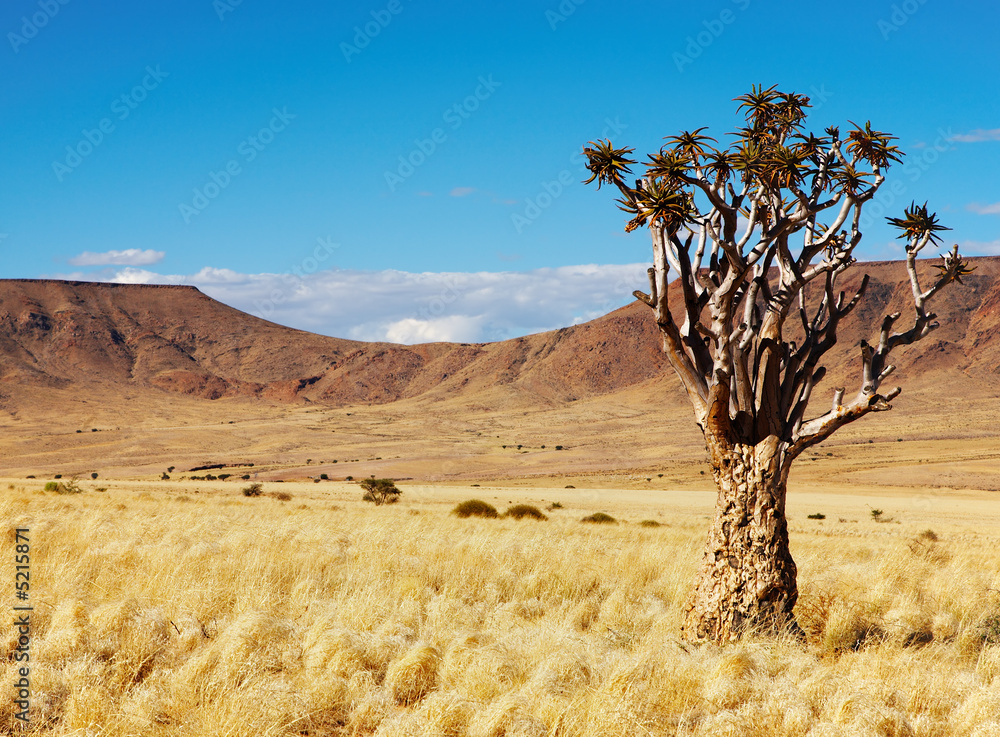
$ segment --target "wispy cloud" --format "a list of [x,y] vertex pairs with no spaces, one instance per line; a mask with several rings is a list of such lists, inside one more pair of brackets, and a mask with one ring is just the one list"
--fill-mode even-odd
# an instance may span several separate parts
[[1000,141],[1000,127],[993,129],[975,129],[965,133],[956,134],[949,140],[962,143],[973,143],[987,141]]
[[1000,202],[996,203],[984,205],[979,203],[971,203],[967,205],[967,209],[978,214],[985,215],[1000,215]]
[[477,189],[473,187],[454,187],[449,193],[450,196],[455,197],[464,197],[474,193]]
[[149,266],[160,262],[165,257],[165,252],[155,250],[128,249],[124,250],[114,250],[98,253],[86,251],[68,260],[70,264],[76,266],[94,266],[111,265],[134,266]]
[[191,275],[163,275],[144,269],[131,267],[61,275],[56,278],[103,280],[121,283],[192,284],[214,298],[249,313],[277,323],[332,336],[362,340],[413,343],[439,341],[464,342],[490,342],[576,324],[598,317],[631,301],[631,291],[647,286],[646,264],[623,265],[582,265],[521,271],[489,272],[413,273],[390,270],[381,271],[325,270],[299,277],[288,274],[246,274],[227,269],[206,267]]
[[988,242],[967,240],[962,242],[960,246],[961,253],[966,256],[987,255],[1000,255],[1000,240],[986,241]]

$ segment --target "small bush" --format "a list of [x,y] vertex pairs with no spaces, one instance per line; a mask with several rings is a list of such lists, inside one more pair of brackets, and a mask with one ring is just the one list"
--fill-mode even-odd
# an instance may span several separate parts
[[460,503],[454,508],[452,513],[461,518],[466,518],[473,516],[487,518],[497,518],[499,515],[497,509],[488,503],[477,499],[471,499]]
[[273,492],[269,495],[275,499],[284,502],[290,501],[293,497],[290,493],[281,491],[282,492]]
[[639,526],[649,528],[657,528],[662,526],[660,523],[654,520],[650,520],[642,520],[639,524]]
[[870,514],[873,521],[880,523],[892,523],[895,519],[891,517],[884,517],[883,510],[877,509],[872,509]]
[[75,477],[73,478],[60,482],[54,481],[50,481],[45,484],[44,491],[51,491],[60,494],[78,494],[84,491],[79,485]]
[[808,519],[822,520],[826,518],[826,515],[822,513],[816,513],[808,515]]
[[232,476],[232,474],[224,473],[223,474],[219,474],[217,478],[220,480],[225,480]]
[[360,481],[361,485],[365,492],[362,500],[371,502],[377,505],[396,503],[402,492],[395,485],[393,479],[381,479],[370,478]]
[[242,481],[243,480],[246,481],[250,479],[250,475],[249,474],[245,474],[240,477]]
[[212,481],[217,480],[218,477],[212,474],[207,474],[204,476],[204,480],[208,481]]
[[564,449],[564,446],[560,445],[556,445],[555,448],[555,450],[560,451]]
[[160,476],[161,480],[170,480],[170,476],[165,472]]
[[314,478],[313,481],[315,483],[320,483],[321,481],[321,479],[317,477],[318,478]]
[[549,505],[548,510],[550,511],[563,508],[563,505],[559,502],[553,502]]
[[599,524],[612,524],[617,522],[617,520],[608,514],[602,512],[598,512],[582,519],[581,522]]
[[507,509],[503,516],[519,520],[527,518],[544,521],[549,518],[536,507],[531,505],[519,504]]
[[577,488],[573,485],[567,485],[563,488],[570,489],[574,489]]
[[921,532],[918,536],[919,539],[924,540],[931,542],[935,542],[939,540],[938,536],[932,529],[928,529]]
[[261,483],[254,483],[247,486],[242,489],[242,494],[247,497],[258,497],[263,495],[263,488]]
[[345,481],[353,481],[354,477],[350,475],[348,477],[347,475]]
[[98,477],[98,473],[96,472],[92,472],[91,474],[91,478],[95,481]]
[[328,480],[329,478],[328,474],[326,473],[322,473],[319,478],[322,480]]

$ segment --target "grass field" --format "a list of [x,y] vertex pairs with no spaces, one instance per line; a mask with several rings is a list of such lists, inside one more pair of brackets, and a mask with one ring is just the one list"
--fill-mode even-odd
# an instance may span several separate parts
[[[1000,504],[988,498],[879,502],[893,522],[875,523],[866,512],[871,500],[813,490],[790,494],[792,547],[800,572],[799,617],[809,641],[747,639],[732,647],[692,646],[678,640],[680,613],[701,549],[712,499],[708,492],[630,494],[593,490],[405,486],[401,503],[379,509],[361,502],[357,485],[265,484],[265,491],[289,491],[293,499],[244,498],[235,484],[111,484],[107,491],[68,496],[41,492],[41,482],[8,481],[0,493],[4,543],[3,581],[13,581],[14,528],[31,529],[32,726],[27,735],[489,735],[915,735],[1000,736]],[[479,496],[503,511],[511,503],[561,502],[544,520],[455,518],[448,513],[456,501]],[[4,693],[15,680],[15,630],[2,629]],[[12,699],[0,701],[0,732],[14,730]],[[582,524],[581,518],[598,510],[612,514],[618,524]],[[823,512],[826,520],[809,520],[806,512]]]

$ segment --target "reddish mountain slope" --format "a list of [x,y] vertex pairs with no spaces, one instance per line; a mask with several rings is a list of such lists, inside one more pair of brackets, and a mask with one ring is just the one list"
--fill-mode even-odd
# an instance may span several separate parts
[[[16,385],[83,388],[89,386],[178,393],[213,399],[224,397],[261,397],[281,401],[306,400],[341,406],[422,397],[433,400],[462,394],[470,398],[498,387],[533,403],[552,404],[616,392],[659,376],[672,383],[649,310],[635,303],[586,324],[492,344],[430,344],[414,346],[356,342],[316,335],[266,322],[217,302],[192,287],[107,284],[42,280],[5,280],[0,283],[0,388],[10,398]],[[929,339],[898,352],[899,383],[995,379],[1000,366],[1000,258],[973,259],[977,271],[935,303],[942,327]],[[908,320],[909,287],[901,261],[859,264],[840,286],[851,293],[866,272],[872,276],[865,301],[841,327],[839,344],[830,355],[831,380],[854,387],[859,340],[871,338],[885,312],[900,309]],[[928,262],[920,270],[934,273]]]

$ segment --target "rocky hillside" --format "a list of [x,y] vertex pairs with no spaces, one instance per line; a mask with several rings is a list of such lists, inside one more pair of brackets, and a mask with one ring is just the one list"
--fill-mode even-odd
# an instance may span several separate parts
[[[192,287],[111,284],[46,280],[4,280],[0,282],[0,384],[8,398],[17,385],[62,388],[97,387],[177,393],[205,398],[256,397],[285,402],[309,401],[338,406],[366,403],[382,404],[413,397],[441,398],[475,394],[501,387],[544,403],[558,403],[612,393],[669,373],[649,310],[636,302],[586,324],[492,344],[430,344],[410,346],[342,340],[291,329],[253,317],[215,301]],[[934,304],[942,326],[931,338],[900,351],[896,362],[901,383],[994,379],[1000,369],[1000,258],[973,259],[977,270]],[[909,287],[901,261],[860,264],[840,286],[850,292],[867,272],[872,277],[864,303],[841,327],[839,344],[830,355],[831,378],[853,386],[858,342],[872,339],[883,314],[892,310],[908,311]],[[934,271],[928,262],[921,270]]]

